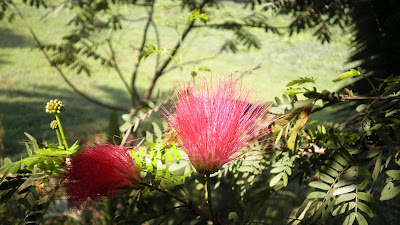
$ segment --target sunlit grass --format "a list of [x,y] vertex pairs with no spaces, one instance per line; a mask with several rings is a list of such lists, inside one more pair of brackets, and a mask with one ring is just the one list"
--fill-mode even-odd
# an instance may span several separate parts
[[[217,54],[225,39],[232,37],[232,33],[224,30],[215,30],[203,28],[197,28],[188,36],[183,45],[182,52],[176,56],[178,61],[182,56],[183,62],[194,61],[206,58],[210,59],[190,64],[185,64],[183,73],[178,69],[172,69],[162,76],[157,84],[155,93],[170,91],[175,84],[190,78],[190,73],[201,67],[208,67],[212,72],[199,71],[199,77],[210,77],[227,76],[259,66],[261,67],[243,78],[243,83],[248,87],[253,88],[258,95],[267,96],[267,100],[272,100],[276,96],[280,96],[290,80],[306,76],[316,78],[318,86],[332,91],[339,88],[341,84],[329,82],[346,69],[345,63],[349,52],[348,37],[338,32],[334,34],[332,43],[322,44],[312,36],[312,31],[289,37],[285,35],[281,36],[259,30],[253,31],[262,41],[262,49],[246,49],[236,54],[225,52]],[[62,115],[65,127],[73,133],[81,137],[87,137],[91,134],[77,122],[75,118],[95,133],[106,132],[111,111],[88,102],[72,91],[37,49],[32,49],[35,43],[21,20],[17,18],[13,23],[1,22],[0,27],[0,114],[4,115],[3,125],[5,129],[4,145],[6,154],[13,155],[22,151],[24,147],[17,144],[17,140],[26,139],[23,132],[28,132],[41,140],[44,133],[46,140],[55,140],[48,125],[52,118],[44,113],[44,106],[48,100],[56,98],[63,100],[68,110]],[[79,75],[64,70],[78,89],[91,96],[106,103],[129,108],[131,105],[128,93],[114,70],[102,67],[96,63],[92,64],[93,75],[89,77],[84,74]],[[123,6],[118,9],[129,19],[123,22],[124,28],[112,35],[120,68],[126,80],[131,78],[138,47],[142,40],[142,32],[146,20],[132,21],[146,16],[144,8]],[[44,17],[49,9],[33,9],[26,6],[20,6],[31,25],[43,43],[56,43],[73,28],[65,24],[72,16],[71,11],[62,11],[58,14]],[[182,12],[177,4],[163,1],[156,8],[154,19],[161,35],[161,47],[171,49],[177,41],[187,19],[189,12]],[[218,12],[211,12],[209,24],[229,17],[233,18],[252,13],[248,9],[244,10],[240,4],[232,2],[224,2],[225,7]],[[137,82],[138,91],[143,94],[150,84],[154,69],[156,56],[150,56],[141,65]],[[157,45],[153,27],[149,30],[148,44]],[[273,18],[276,24],[283,25],[286,18]],[[109,53],[108,49],[102,49],[105,55]],[[74,135],[69,135],[71,140],[76,139]],[[110,34],[102,33],[101,38]]]

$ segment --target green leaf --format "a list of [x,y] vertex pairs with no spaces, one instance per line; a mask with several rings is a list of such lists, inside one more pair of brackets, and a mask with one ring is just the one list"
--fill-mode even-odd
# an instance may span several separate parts
[[285,173],[284,172],[282,178],[284,187],[286,187],[288,183],[288,175]]
[[157,138],[161,138],[162,136],[162,132],[158,124],[154,122],[152,122],[153,130],[155,134],[157,137]]
[[25,181],[26,180],[17,179],[19,180],[15,179],[14,179],[12,180],[1,183],[0,188],[0,190],[6,190],[14,188],[17,188],[21,186]]
[[365,204],[361,202],[357,202],[356,204],[359,209],[364,212],[371,218],[373,217],[373,214],[370,208]]
[[317,212],[319,208],[322,204],[322,202],[320,201],[314,201],[310,206],[307,212],[307,216],[310,217],[312,216]]
[[23,205],[26,209],[30,209],[31,207],[31,205],[29,201],[25,198],[21,198],[17,200],[18,202],[19,203]]
[[368,225],[368,223],[364,217],[361,213],[357,213],[356,216],[357,221],[359,225]]
[[332,161],[326,160],[324,163],[337,171],[342,171],[344,170],[344,166],[343,168],[339,163],[337,163],[334,161]]
[[329,190],[330,188],[330,186],[322,182],[314,181],[312,182],[311,183],[310,181],[309,186],[312,187],[323,190]]
[[333,192],[333,195],[339,195],[351,192],[355,190],[356,189],[356,185],[353,184],[353,185],[346,186],[338,189]]
[[292,88],[287,90],[283,93],[289,95],[294,95],[304,93],[305,91],[304,89],[296,88]]
[[366,178],[362,180],[362,181],[357,184],[357,188],[360,190],[364,190],[370,182],[369,177]]
[[228,219],[231,220],[233,220],[234,224],[235,222],[236,224],[239,219],[238,214],[235,212],[230,212],[228,215]]
[[27,144],[29,143],[25,143],[26,151],[27,149],[28,156],[32,156],[32,151],[29,145]]
[[338,172],[337,172],[331,168],[327,166],[323,165],[325,166],[321,166],[321,170],[325,172],[329,175],[333,177],[337,177],[339,175]]
[[6,168],[2,171],[2,175],[0,179],[0,185],[2,183],[5,178],[6,178],[8,174],[11,169],[11,168],[9,165],[8,167],[4,167]]
[[346,166],[348,165],[348,161],[346,160],[341,156],[337,154],[334,154],[333,157],[334,158],[336,162],[340,163],[342,166]]
[[396,180],[400,180],[400,170],[389,170],[385,172],[387,173],[386,174],[392,178]]
[[296,142],[297,137],[297,133],[295,133],[293,132],[290,136],[287,142],[288,148],[292,150],[294,150]]
[[356,111],[360,113],[364,112],[368,107],[369,106],[365,104],[361,104],[356,107]]
[[10,190],[6,193],[1,196],[0,201],[1,204],[6,203],[13,195],[17,190],[19,188],[14,188]]
[[340,204],[340,203],[352,200],[356,197],[356,194],[354,193],[347,193],[349,194],[345,194],[338,197],[335,202],[336,205]]
[[380,149],[371,149],[373,150],[369,150],[361,154],[360,157],[364,159],[367,159],[375,157],[377,155],[383,151]]
[[190,21],[192,21],[196,19],[198,19],[204,23],[206,23],[208,19],[209,15],[205,13],[201,13],[200,9],[197,9],[193,10],[189,18]]
[[276,167],[272,169],[271,169],[270,173],[279,173],[283,171],[284,169],[285,171],[285,167],[281,166],[283,167]]
[[357,197],[360,199],[368,202],[372,202],[373,200],[372,196],[364,192],[357,192]]
[[26,132],[23,133],[28,137],[28,140],[29,138],[32,142],[33,150],[35,150],[39,149],[36,139],[28,133]]
[[12,174],[16,174],[20,168],[21,164],[21,161],[16,161],[18,162],[15,162],[13,167],[14,167],[12,171],[11,172]]
[[287,87],[289,87],[295,85],[301,85],[305,83],[314,83],[315,85],[315,81],[314,78],[310,77],[312,78],[306,77],[301,77],[303,78],[298,78],[300,79],[290,81],[286,86]]
[[352,69],[349,71],[344,73],[334,80],[333,81],[333,82],[337,82],[348,78],[351,77],[358,76],[362,75],[362,72]]
[[308,206],[311,204],[311,201],[307,201],[307,199],[305,202],[304,200],[298,209],[296,213],[296,218],[300,217],[301,214],[303,214],[303,212],[306,208]]
[[337,216],[337,215],[345,213],[349,204],[350,203],[346,203],[342,204],[335,209],[332,213],[333,216]]
[[175,148],[171,148],[172,152],[174,155],[176,159],[177,160],[181,160],[182,158],[181,153]]
[[158,145],[157,143],[147,142],[145,142],[145,145],[152,149],[156,149]]
[[339,188],[345,186],[349,184],[352,184],[353,182],[353,181],[345,179],[342,179],[334,185],[332,186],[335,188]]
[[37,192],[35,187],[31,186],[29,189],[30,193],[31,193],[35,200],[39,200],[39,198],[40,198],[38,193]]
[[325,182],[330,184],[334,182],[334,179],[328,175],[323,173],[319,173],[317,176],[318,178]]
[[172,150],[171,152],[170,148],[166,148],[168,149],[165,149],[165,155],[164,153],[165,159],[166,160],[164,161],[169,162],[173,160],[172,157]]
[[381,193],[381,195],[380,200],[383,201],[391,199],[397,196],[400,192],[400,186],[396,186],[398,187],[395,187],[386,191]]
[[380,153],[377,158],[374,169],[372,175],[373,181],[376,181],[379,175],[381,167],[382,157],[382,153]]
[[148,172],[152,172],[154,168],[151,161],[148,157],[145,157],[145,159],[147,170]]
[[352,225],[354,222],[356,213],[355,215],[354,211],[353,213],[350,213],[345,219],[343,223],[343,225]]
[[305,107],[310,104],[314,102],[317,99],[311,98],[310,99],[298,101],[294,103],[294,107],[296,108],[300,108]]
[[285,129],[281,129],[275,140],[275,144],[274,145],[276,146],[280,140],[284,130]]
[[274,186],[279,182],[283,175],[283,173],[280,173],[278,174],[272,178],[269,185],[271,186],[269,187],[273,187]]
[[308,195],[307,198],[308,199],[318,199],[323,198],[327,195],[326,194],[325,192],[320,192],[316,191],[318,192],[313,192]]

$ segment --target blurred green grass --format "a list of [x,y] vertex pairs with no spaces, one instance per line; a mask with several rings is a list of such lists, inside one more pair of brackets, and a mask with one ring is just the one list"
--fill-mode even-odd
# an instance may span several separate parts
[[[254,34],[262,40],[262,49],[246,49],[236,54],[224,52],[216,55],[224,41],[233,35],[230,31],[199,28],[189,34],[182,48],[182,57],[184,62],[209,58],[200,62],[184,65],[184,77],[181,71],[172,68],[158,80],[155,92],[169,92],[176,83],[190,78],[190,73],[201,67],[211,68],[211,72],[199,71],[199,77],[214,77],[230,75],[253,68],[260,64],[261,68],[242,78],[244,85],[253,89],[258,95],[267,96],[265,100],[272,101],[275,96],[280,96],[285,89],[285,85],[293,79],[306,76],[316,78],[319,88],[332,91],[338,89],[343,83],[332,84],[332,80],[348,68],[345,63],[350,50],[348,46],[350,35],[345,35],[337,29],[330,44],[322,44],[312,36],[312,31],[291,36],[285,35],[280,36],[255,29]],[[40,140],[55,141],[54,136],[48,125],[53,118],[43,112],[47,100],[58,98],[65,103],[67,110],[62,116],[64,127],[79,137],[88,138],[92,134],[83,125],[95,133],[106,132],[111,111],[88,102],[76,94],[49,65],[41,53],[36,49],[32,49],[35,43],[21,20],[17,19],[12,23],[0,22],[0,112],[4,117],[2,124],[5,130],[4,144],[5,154],[17,159],[25,147],[17,144],[17,140],[26,139],[23,132],[28,132]],[[127,91],[113,69],[100,67],[97,63],[92,64],[93,75],[89,77],[83,74],[79,75],[67,71],[68,78],[83,92],[104,102],[127,108],[131,106]],[[119,65],[126,80],[130,79],[138,49],[141,42],[145,20],[132,21],[145,17],[147,12],[142,8],[121,6],[118,11],[126,16],[127,20],[123,22],[123,29],[112,34]],[[65,34],[73,28],[65,23],[72,18],[72,12],[65,10],[56,15],[50,14],[45,16],[49,9],[35,9],[21,5],[20,7],[43,43],[58,43]],[[179,37],[174,26],[178,25],[178,31],[182,30],[189,13],[182,11],[175,1],[162,1],[156,5],[154,18],[161,36],[161,47],[172,49]],[[248,9],[243,9],[241,4],[229,1],[225,1],[219,10],[211,10],[209,24],[228,18],[242,17],[252,12]],[[151,56],[141,64],[137,83],[139,92],[143,94],[150,84],[155,65],[155,56]],[[284,24],[289,19],[284,17],[275,18],[271,16],[271,21],[278,26]],[[151,27],[147,43],[156,45],[155,31]],[[69,134],[69,140],[76,139],[75,135]],[[159,114],[151,118],[160,118]]]

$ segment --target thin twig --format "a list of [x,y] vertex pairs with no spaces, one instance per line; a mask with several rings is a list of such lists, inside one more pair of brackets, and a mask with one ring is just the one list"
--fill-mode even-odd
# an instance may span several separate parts
[[[202,216],[210,220],[212,220],[212,218],[210,214],[197,206],[193,205],[192,202],[187,201],[186,199],[179,195],[175,193],[161,187],[157,187],[154,189],[169,196],[184,204],[186,207],[192,210],[193,210],[193,212],[199,216]],[[147,186],[153,188],[155,188],[149,184],[144,184],[142,185]],[[219,224],[223,225],[225,224],[221,221],[218,221]]]
[[[182,64],[183,65],[194,64],[205,61],[212,59],[216,57],[222,53],[220,52],[216,53],[216,54],[212,56],[206,57],[196,60],[187,61]],[[170,71],[179,67],[180,66],[173,66],[169,67],[170,68],[164,70],[164,73],[166,73]]]
[[131,87],[134,92],[134,96],[132,98],[132,104],[138,106],[139,106],[140,102],[140,98],[135,87],[135,83],[137,76],[138,71],[140,63],[139,58],[140,56],[143,52],[146,42],[148,30],[152,20],[154,9],[155,0],[153,2],[150,6],[149,16],[144,29],[142,42],[137,56],[135,66],[134,64],[134,69],[132,74]]
[[40,224],[42,221],[49,207],[51,202],[54,198],[56,193],[61,186],[62,184],[65,180],[65,178],[61,180],[59,184],[59,186],[58,184],[54,190],[54,193],[53,194],[48,202],[47,206],[42,214],[40,219],[38,223],[40,225]]
[[17,13],[31,34],[36,43],[39,47],[40,50],[43,54],[51,66],[54,67],[59,74],[68,85],[79,95],[89,101],[100,106],[111,109],[113,110],[125,112],[129,110],[121,107],[109,105],[92,98],[80,91],[70,82],[60,68],[51,60],[49,56],[44,49],[42,44],[33,30],[29,25],[26,20],[24,16],[17,6],[16,7],[15,3],[11,2],[10,4],[14,7]]
[[[151,25],[153,26],[155,33],[157,45],[158,48],[162,47],[161,46],[160,35],[157,25],[155,24],[153,20],[151,20]],[[159,67],[160,59],[160,54],[157,54],[156,59],[155,69],[157,69]]]
[[[163,75],[164,71],[171,61],[181,46],[181,45],[183,41],[187,35],[192,29],[194,25],[195,21],[196,20],[192,20],[187,26],[182,34],[181,38],[176,44],[171,54],[171,57],[168,57],[164,62],[159,69],[157,69],[154,76],[152,80],[151,86],[145,94],[144,99],[149,99],[154,89],[156,83],[159,78],[159,77]],[[198,9],[201,11],[209,0],[204,0],[200,5]]]
[[389,96],[383,97],[377,96],[379,97],[370,97],[356,96],[353,96],[349,97],[340,97],[340,100],[378,100],[395,99],[399,99],[400,97],[400,96]]
[[129,86],[127,82],[123,76],[122,73],[119,68],[116,58],[114,49],[111,42],[111,36],[107,41],[109,48],[111,52],[111,55],[113,63],[113,67],[116,71],[121,80],[126,88],[130,94],[133,94],[133,91]]
[[258,25],[246,24],[235,22],[227,22],[223,23],[207,24],[194,25],[193,27],[196,28],[216,28],[235,27],[246,27],[255,28],[259,28],[266,29],[264,28],[277,29],[283,29],[290,28],[287,26],[275,26],[263,25],[265,26]]

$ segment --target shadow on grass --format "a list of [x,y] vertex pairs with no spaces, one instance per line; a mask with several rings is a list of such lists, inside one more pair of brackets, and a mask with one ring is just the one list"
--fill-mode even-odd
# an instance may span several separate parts
[[19,47],[17,48],[29,47],[34,45],[34,43],[31,37],[22,35],[16,34],[13,30],[5,28],[0,28],[0,48],[14,48]]
[[[56,143],[57,139],[54,131],[50,129],[49,123],[54,120],[54,116],[45,113],[45,106],[48,101],[56,98],[63,101],[66,106],[66,111],[60,114],[63,126],[66,131],[68,140],[71,144],[79,138],[88,139],[94,138],[92,133],[108,133],[109,119],[112,111],[89,102],[81,97],[70,89],[61,89],[56,86],[42,84],[36,90],[31,92],[23,90],[10,90],[2,91],[1,95],[3,99],[0,103],[0,113],[4,117],[2,122],[5,132],[4,143],[5,151],[5,155],[15,159],[20,158],[21,153],[25,153],[25,146],[18,144],[18,140],[27,140],[24,131],[32,135],[40,142],[48,141],[50,143]],[[113,99],[106,102],[109,104],[129,108],[130,102],[126,91],[107,87],[96,87],[103,91],[104,99]],[[122,124],[120,117],[122,113],[118,111],[119,124]]]
[[[0,51],[1,53],[1,49],[12,48],[19,48],[30,47],[34,45],[34,43],[31,37],[22,35],[16,34],[13,30],[5,28],[0,28]],[[0,65],[5,64],[7,64],[12,63],[8,60],[7,60],[10,56],[7,54],[0,54]]]

